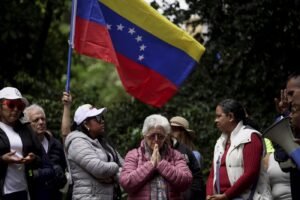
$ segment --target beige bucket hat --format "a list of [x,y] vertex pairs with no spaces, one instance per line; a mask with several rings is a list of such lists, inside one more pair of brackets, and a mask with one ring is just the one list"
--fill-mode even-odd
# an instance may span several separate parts
[[190,134],[193,137],[195,137],[195,134],[193,130],[189,129],[189,123],[185,118],[178,116],[174,116],[176,117],[172,117],[170,120],[170,125],[173,126],[181,127],[186,130],[186,132]]

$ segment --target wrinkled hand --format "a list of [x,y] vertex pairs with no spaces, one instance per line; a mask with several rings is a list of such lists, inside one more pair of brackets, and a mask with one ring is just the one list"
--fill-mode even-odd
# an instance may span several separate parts
[[2,160],[7,163],[13,163],[20,164],[24,163],[23,158],[19,157],[16,154],[15,156],[16,152],[17,151],[14,151],[7,153],[2,156]]
[[72,102],[72,97],[70,93],[64,92],[63,91],[62,101],[64,105],[70,106]]
[[155,144],[152,154],[150,162],[151,162],[154,167],[155,167],[157,163],[156,159],[156,155],[155,148],[157,145],[158,144]]
[[159,162],[161,161],[161,157],[159,151],[158,144],[155,144],[151,158],[151,160],[150,160],[154,167],[156,167]]
[[33,153],[29,153],[27,156],[22,159],[24,164],[25,162],[26,164],[32,162],[36,157],[37,156]]
[[277,112],[281,113],[285,113],[283,112],[288,111],[289,107],[288,99],[287,94],[287,93],[286,89],[282,90],[281,89],[280,99],[276,98],[274,100]]
[[157,150],[156,154],[157,164],[161,161],[161,157],[158,146],[157,144]]
[[228,199],[225,194],[215,194],[217,195],[207,196],[206,200],[228,200]]

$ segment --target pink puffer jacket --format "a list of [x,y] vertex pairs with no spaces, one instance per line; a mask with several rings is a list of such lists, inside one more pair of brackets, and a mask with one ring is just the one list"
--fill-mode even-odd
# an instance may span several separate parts
[[120,177],[120,183],[123,188],[128,192],[128,200],[150,200],[150,194],[151,190],[150,185],[152,179],[155,173],[159,173],[167,182],[167,192],[169,200],[182,200],[181,193],[187,189],[192,182],[192,175],[188,167],[184,158],[180,152],[169,147],[168,147],[166,156],[158,165],[156,168],[152,165],[150,161],[145,157],[144,147],[142,142],[140,147],[132,150],[127,153],[122,171]]

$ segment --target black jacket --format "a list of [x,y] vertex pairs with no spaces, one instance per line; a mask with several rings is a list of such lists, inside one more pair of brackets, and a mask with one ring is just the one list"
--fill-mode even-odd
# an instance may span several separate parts
[[[300,172],[296,167],[292,167],[284,168],[282,167],[281,163],[285,162],[289,159],[290,159],[288,155],[283,149],[283,148],[276,144],[274,144],[275,154],[274,152],[275,159],[279,164],[283,172],[290,172],[290,177],[291,189],[292,199],[295,200],[300,200],[300,192],[299,188],[300,182]],[[296,134],[295,136],[296,138],[300,138],[300,134]]]
[[[18,133],[20,136],[23,146],[23,155],[26,156],[30,153],[32,152],[36,155],[36,159],[32,162],[28,164],[25,164],[25,169],[26,177],[28,185],[29,192],[32,200],[36,200],[35,199],[32,195],[36,189],[37,183],[33,182],[29,172],[30,171],[43,167],[43,163],[42,160],[44,155],[43,154],[43,150],[41,145],[36,136],[32,130],[28,125],[22,124],[18,121],[15,127],[14,126],[14,131]],[[8,137],[2,129],[0,129],[0,156],[2,156],[7,153],[10,152],[10,145]],[[0,190],[1,188],[0,196],[0,200],[2,199],[2,194],[4,182],[6,176],[7,170],[8,165],[4,161],[0,159]]]
[[193,177],[193,179],[192,184],[188,190],[184,192],[183,196],[184,200],[205,200],[206,196],[205,186],[204,183],[201,169],[194,155],[191,150],[188,149],[185,145],[180,143],[176,140],[172,138],[172,147],[178,151],[185,156],[187,163],[188,166],[192,173]]
[[[49,143],[48,146],[48,150],[47,154],[48,160],[44,161],[44,165],[48,165],[50,160],[51,172],[46,168],[41,168],[35,171],[35,179],[37,179],[40,183],[39,191],[37,193],[38,199],[49,200],[55,199],[56,200],[62,199],[62,193],[58,190],[62,188],[63,188],[67,181],[66,177],[65,176],[65,170],[67,165],[62,143],[60,143],[60,141],[53,137],[45,133],[45,135]],[[49,178],[49,174],[53,173],[52,174]]]

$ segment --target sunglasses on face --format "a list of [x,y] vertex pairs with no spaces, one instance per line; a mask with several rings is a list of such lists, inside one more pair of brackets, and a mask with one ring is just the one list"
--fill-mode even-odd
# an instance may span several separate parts
[[96,115],[98,116],[94,116],[96,117],[94,118],[99,124],[104,123],[104,116],[102,115]]
[[4,100],[2,103],[2,105],[6,105],[10,110],[14,110],[16,108],[21,111],[24,110],[25,106],[25,105],[22,101],[18,100]]

